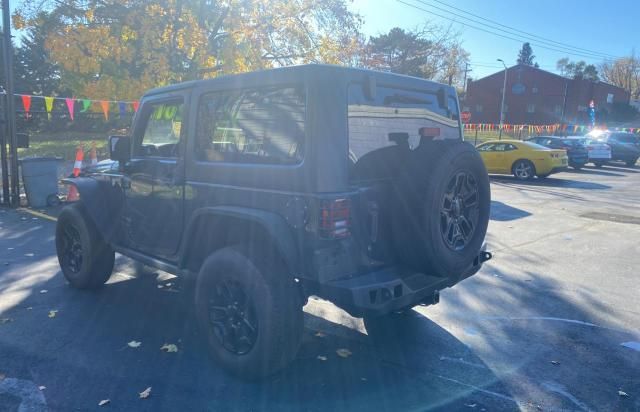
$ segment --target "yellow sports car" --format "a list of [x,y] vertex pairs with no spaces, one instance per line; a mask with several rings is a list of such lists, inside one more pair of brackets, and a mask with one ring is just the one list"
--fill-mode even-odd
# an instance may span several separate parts
[[535,176],[542,178],[566,169],[568,165],[568,159],[566,151],[550,149],[532,142],[512,140],[495,140],[486,142],[476,147],[480,154],[489,173],[502,174],[513,174],[517,179],[522,180],[532,179]]

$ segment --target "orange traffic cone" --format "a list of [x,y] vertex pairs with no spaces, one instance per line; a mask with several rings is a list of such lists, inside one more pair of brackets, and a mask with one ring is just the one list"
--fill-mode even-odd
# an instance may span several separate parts
[[95,166],[97,163],[98,162],[97,157],[96,146],[95,142],[92,142],[90,153],[90,164],[91,166]]
[[[76,177],[80,174],[84,157],[83,145],[79,145],[77,149],[75,161],[73,171],[73,176]],[[67,196],[67,202],[73,202],[79,200],[79,195],[77,189],[75,185],[70,185]]]

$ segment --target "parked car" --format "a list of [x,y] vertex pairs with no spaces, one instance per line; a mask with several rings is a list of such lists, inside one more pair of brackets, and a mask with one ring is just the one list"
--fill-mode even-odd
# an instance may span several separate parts
[[587,135],[588,136],[594,138],[597,142],[605,143],[611,147],[611,160],[616,161],[623,161],[629,167],[635,165],[640,156],[640,137],[633,133],[609,131],[594,131]]
[[553,149],[564,149],[567,153],[569,166],[575,169],[580,169],[588,162],[589,158],[587,149],[582,141],[560,137],[552,136],[537,136],[526,140]]
[[490,208],[489,179],[481,157],[472,145],[463,141],[456,88],[421,79],[379,72],[320,65],[305,65],[183,83],[149,91],[142,99],[130,136],[112,136],[109,141],[110,157],[119,162],[117,172],[101,172],[64,181],[78,188],[80,200],[61,211],[56,228],[56,249],[62,272],[72,287],[84,289],[100,288],[111,276],[115,251],[174,275],[194,277],[195,312],[212,357],[225,369],[244,378],[258,378],[277,372],[295,358],[302,337],[303,307],[311,294],[328,299],[354,316],[363,317],[368,334],[379,343],[388,338],[397,316],[415,306],[437,304],[441,291],[476,273],[491,255],[483,249]]
[[565,150],[555,149],[550,149],[532,142],[512,140],[493,140],[481,144],[477,148],[489,173],[504,174],[513,174],[518,180],[526,180],[531,179],[535,176],[542,178],[567,169],[568,163],[568,158]]
[[586,147],[588,154],[588,162],[592,163],[597,167],[602,167],[606,163],[611,160],[611,147],[607,144],[585,136],[567,136],[566,139],[574,140],[579,142]]

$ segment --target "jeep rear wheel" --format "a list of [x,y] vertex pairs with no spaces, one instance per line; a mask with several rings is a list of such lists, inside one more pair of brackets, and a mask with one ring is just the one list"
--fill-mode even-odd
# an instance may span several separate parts
[[421,150],[417,150],[413,159],[397,178],[395,199],[398,209],[392,215],[393,239],[396,253],[401,262],[417,270],[439,277],[458,276],[471,266],[479,253],[486,233],[489,218],[490,192],[488,175],[481,158],[473,146],[467,143],[439,141],[430,143]]
[[206,259],[201,268],[196,285],[196,308],[199,325],[206,338],[210,353],[216,362],[229,372],[246,379],[257,379],[276,373],[294,359],[299,348],[303,325],[303,313],[293,277],[287,276],[287,272],[276,255],[266,256],[244,248],[228,247],[215,252]]
[[79,289],[94,289],[103,285],[111,276],[114,266],[115,254],[112,248],[105,242],[100,234],[84,212],[81,203],[77,203],[64,208],[58,218],[56,229],[56,250],[58,259],[63,275],[72,286]]

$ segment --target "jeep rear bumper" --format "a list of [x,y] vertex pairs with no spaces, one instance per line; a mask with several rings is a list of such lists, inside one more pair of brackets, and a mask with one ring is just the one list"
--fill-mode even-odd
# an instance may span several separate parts
[[454,285],[478,272],[484,262],[491,259],[491,254],[483,250],[474,261],[472,266],[459,277],[437,277],[415,272],[406,272],[394,266],[347,279],[332,281],[318,286],[317,295],[332,302],[356,317],[373,316],[378,316],[419,305],[429,305],[438,303],[440,291]]

